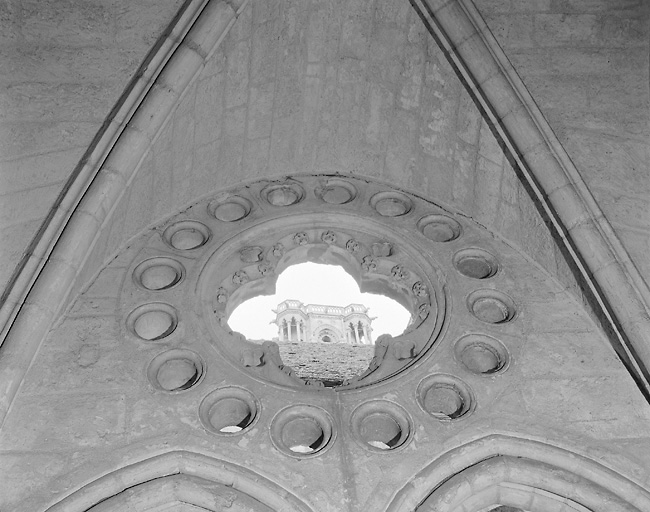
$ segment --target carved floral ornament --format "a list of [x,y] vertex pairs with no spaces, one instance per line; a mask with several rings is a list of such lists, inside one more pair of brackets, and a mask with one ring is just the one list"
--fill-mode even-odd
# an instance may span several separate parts
[[[301,380],[282,361],[277,345],[271,342],[259,345],[230,330],[226,322],[230,314],[241,302],[269,287],[282,271],[292,264],[309,261],[340,265],[358,280],[360,287],[395,299],[411,311],[411,323],[406,333],[397,337],[379,336],[375,345],[375,354],[367,370],[344,384],[339,390],[364,386],[398,376],[435,344],[447,319],[447,288],[442,286],[439,277],[452,272],[474,279],[491,278],[499,271],[499,261],[488,251],[454,247],[462,238],[464,225],[430,202],[380,185],[342,177],[306,176],[279,182],[259,182],[221,193],[210,200],[195,205],[162,227],[164,244],[185,258],[182,264],[171,258],[149,258],[146,263],[139,263],[133,275],[134,284],[153,293],[174,293],[180,287],[195,287],[189,301],[170,301],[163,311],[153,303],[137,310],[139,316],[130,314],[131,330],[142,339],[157,340],[177,336],[187,308],[196,311],[221,359],[256,379],[294,388],[307,385],[318,388],[322,383]],[[503,294],[481,291],[477,291],[467,306],[469,312],[483,322],[499,312]],[[482,342],[468,345],[458,357],[465,363],[478,367],[508,357]],[[516,305],[509,301],[506,306],[512,310],[500,322],[514,318]],[[149,329],[141,337],[137,332],[145,329]],[[151,328],[157,321],[161,327]]]

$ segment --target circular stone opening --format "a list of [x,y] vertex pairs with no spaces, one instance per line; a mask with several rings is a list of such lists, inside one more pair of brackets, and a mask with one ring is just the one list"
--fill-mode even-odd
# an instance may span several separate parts
[[473,398],[468,386],[463,382],[452,376],[439,374],[427,377],[420,384],[418,388],[417,395],[418,402],[420,406],[424,411],[438,419],[445,420],[451,420],[459,418],[467,414],[474,406]]
[[470,371],[477,374],[488,375],[496,373],[505,368],[509,360],[508,353],[504,345],[497,340],[488,336],[475,334],[470,334],[458,340],[454,348],[454,352],[457,359]]
[[321,198],[325,203],[338,205],[341,204],[345,204],[353,200],[357,194],[356,188],[350,183],[344,180],[331,179],[324,188],[316,189],[316,195]]
[[467,303],[469,311],[478,319],[486,323],[497,324],[508,322],[514,318],[516,311],[514,303],[510,297],[500,292],[493,290],[477,290],[468,297]]
[[288,422],[285,426],[282,432],[282,443],[286,446],[293,452],[298,453],[311,453],[317,451],[322,445],[324,438],[324,433],[318,422],[311,418],[297,418]]
[[476,373],[493,373],[498,370],[502,363],[501,363],[497,353],[488,345],[476,344],[465,349],[460,355],[460,360],[467,368]]
[[171,287],[179,281],[181,276],[174,267],[166,265],[157,265],[144,270],[141,276],[141,284],[146,288],[150,290],[161,290]]
[[283,184],[279,185],[271,185],[262,190],[262,195],[271,205],[278,206],[289,206],[300,202],[304,196],[304,192],[300,186],[296,184]]
[[168,336],[176,329],[177,323],[177,318],[175,310],[169,305],[161,303],[153,303],[138,307],[131,313],[127,319],[127,324],[131,331],[135,333],[139,338],[149,341],[155,341],[160,340]]
[[185,229],[175,232],[171,237],[171,245],[177,249],[188,250],[201,246],[206,241],[203,235],[200,231],[193,229]]
[[152,385],[157,389],[172,393],[184,391],[193,388],[202,378],[204,374],[204,364],[202,358],[195,352],[183,349],[174,349],[162,353],[155,357],[150,364],[147,373],[149,379]]
[[199,408],[199,417],[206,428],[212,432],[217,434],[230,435],[242,433],[251,427],[258,417],[259,405],[253,395],[243,388],[231,387],[217,389],[209,394],[202,402]]
[[464,276],[476,279],[487,279],[495,275],[499,268],[498,262],[494,256],[487,252],[479,249],[465,249],[455,254],[453,262],[456,269]]
[[425,237],[434,242],[445,243],[456,239],[460,236],[461,230],[460,224],[452,218],[441,215],[429,215],[419,220],[417,227]]
[[185,272],[184,268],[178,261],[168,258],[152,258],[141,263],[135,268],[133,275],[134,281],[139,285],[147,290],[156,291],[169,289],[177,284],[183,279]]
[[210,231],[204,224],[194,221],[181,221],[170,226],[163,232],[163,238],[168,245],[178,250],[191,250],[203,246],[208,240],[210,236]]
[[208,211],[216,218],[224,222],[234,222],[242,219],[249,215],[252,208],[250,201],[239,196],[230,196],[225,199],[219,199],[211,202],[208,207]]
[[430,413],[436,415],[442,415],[452,419],[459,416],[464,404],[462,397],[458,391],[452,386],[441,385],[433,386],[427,390],[424,396],[423,403],[424,408]]
[[402,432],[400,426],[389,414],[377,413],[368,416],[362,420],[360,428],[361,438],[369,445],[384,450],[389,450],[395,448],[398,444],[402,436]]
[[365,448],[375,451],[384,451],[396,449],[405,445],[411,436],[412,424],[406,412],[399,406],[391,402],[379,400],[363,403],[353,412],[351,420],[353,433]]
[[380,192],[373,196],[370,201],[371,206],[382,216],[387,217],[395,217],[404,215],[412,209],[412,202],[406,195],[395,192]]
[[291,205],[297,202],[299,198],[298,194],[293,190],[289,188],[279,188],[274,190],[270,191],[267,197],[269,202],[274,205],[279,206],[286,206]]
[[244,401],[237,398],[225,398],[215,403],[211,408],[209,414],[209,420],[212,426],[223,433],[235,433],[241,431],[249,425],[252,417],[252,412],[248,404]]
[[187,359],[172,359],[164,363],[157,372],[157,380],[160,386],[167,391],[180,391],[188,389],[195,384],[199,377],[199,371],[194,362]]
[[292,368],[296,376],[305,380],[317,380],[329,387],[339,386],[344,382],[366,371],[375,355],[375,340],[384,332],[396,336],[403,333],[412,318],[409,312],[395,300],[378,294],[361,293],[357,281],[340,266],[308,263],[290,266],[277,279],[275,296],[258,296],[242,303],[233,311],[228,320],[228,325],[234,330],[243,334],[249,340],[261,344],[265,341],[273,341],[278,344],[283,364]]
[[273,420],[271,427],[271,438],[276,447],[286,454],[301,457],[305,457],[317,455],[330,445],[333,440],[332,420],[325,411],[317,407],[305,405],[299,405],[290,407],[279,412]]

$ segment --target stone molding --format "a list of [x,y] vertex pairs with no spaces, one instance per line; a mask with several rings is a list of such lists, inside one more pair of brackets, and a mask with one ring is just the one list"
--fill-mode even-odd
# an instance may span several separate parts
[[186,475],[230,487],[259,501],[278,511],[288,511],[311,512],[311,508],[288,491],[260,475],[238,465],[198,453],[185,451],[173,451],[145,460],[126,465],[79,488],[48,508],[46,512],[82,512],[137,485],[177,475]]
[[646,399],[650,393],[650,290],[602,212],[575,166],[552,130],[471,0],[409,0],[412,4],[480,110],[534,199],[552,226],[572,262],[576,266],[628,358],[627,366],[643,388]]
[[54,247],[75,210],[96,177],[118,140],[124,140],[122,136],[157,79],[205,7],[209,0],[194,0],[187,3],[183,10],[178,14],[166,36],[147,57],[109,115],[104,125],[65,184],[35,238],[30,244],[9,282],[0,302],[0,344],[1,344],[31,287],[38,277]]
[[[153,340],[165,337],[167,327],[153,333],[134,331],[136,319],[149,313],[163,315],[174,324],[176,316],[187,317],[187,308],[199,317],[216,350],[235,367],[266,382],[293,387],[314,386],[316,382],[296,378],[291,368],[283,365],[274,342],[255,343],[232,331],[226,322],[235,308],[252,297],[273,292],[277,278],[287,267],[307,261],[339,265],[355,279],[362,292],[379,293],[396,301],[410,312],[412,320],[406,332],[394,339],[390,336],[377,339],[373,368],[342,386],[349,388],[377,382],[397,374],[415,362],[436,342],[448,315],[445,285],[441,278],[442,252],[431,249],[460,238],[464,221],[431,202],[372,181],[337,174],[296,176],[277,181],[259,180],[225,190],[196,203],[143,235],[132,247],[137,253],[129,271],[135,277],[125,281],[120,300],[121,315],[128,319],[125,335],[131,339]],[[146,287],[142,281],[148,269],[167,269],[176,284],[181,279],[180,260],[174,268],[165,264],[174,254],[183,259],[188,278],[183,286]],[[338,195],[354,189],[355,194],[342,203],[328,201],[322,190]],[[345,310],[346,316],[364,321],[364,306],[352,304]],[[287,305],[305,310],[297,300],[279,304],[278,313]],[[160,302],[162,290],[174,306]],[[141,305],[143,288],[147,290],[147,305]],[[182,289],[192,290],[181,300]],[[265,192],[270,189],[283,192],[275,195]],[[307,325],[308,340],[314,332]]]
[[173,112],[180,99],[223,39],[247,4],[248,0],[196,1],[179,18],[177,24],[152,58],[148,67],[151,71],[143,75],[123,102],[123,114],[115,116],[114,125],[94,147],[82,170],[77,173],[42,228],[37,244],[17,277],[2,310],[2,350],[0,354],[0,373],[4,374],[0,387],[0,422],[1,426],[26,371],[43,338],[54,322],[88,256],[91,252],[105,224],[109,221],[120,198],[128,188],[149,148]]
[[[409,483],[400,490],[387,508],[386,512],[401,512],[421,510],[418,506],[430,498],[444,497],[451,500],[467,491],[472,492],[471,484],[462,477],[476,466],[484,465],[483,478],[476,481],[480,485],[529,480],[528,485],[539,490],[556,486],[566,487],[565,475],[571,475],[574,493],[586,499],[593,498],[600,488],[627,506],[613,510],[639,511],[650,509],[650,494],[637,484],[591,459],[559,447],[535,440],[496,434],[472,441],[449,451],[410,479]],[[463,483],[449,493],[444,485],[459,476]],[[489,461],[510,460],[510,465],[490,466]],[[457,510],[445,502],[446,508],[431,508],[431,510]],[[480,502],[474,510],[491,504]],[[546,474],[549,468],[557,471]],[[368,509],[372,509],[372,503],[368,503]],[[480,498],[489,500],[489,495]]]
[[[427,1],[411,0],[488,120],[492,120],[495,131],[554,226],[570,256],[585,279],[634,366],[630,370],[648,393],[647,368],[650,363],[650,319],[648,315],[648,292],[623,249],[578,174],[509,65],[475,9],[469,1]],[[104,162],[88,160],[90,179],[84,174],[84,184],[67,192],[76,200],[61,204],[59,222],[49,221],[30,260],[15,280],[11,300],[7,301],[8,314],[3,319],[15,319],[5,339],[0,356],[1,387],[0,420],[4,417],[43,338],[53,324],[104,225],[137,172],[139,164],[181,97],[245,6],[246,1],[209,2],[194,23],[184,18],[185,26],[192,25],[181,43],[176,44],[172,35],[159,51],[170,56],[159,76],[145,79],[146,97],[129,104],[134,113],[120,135],[105,145],[102,155],[110,153]],[[101,164],[101,173],[93,174]]]

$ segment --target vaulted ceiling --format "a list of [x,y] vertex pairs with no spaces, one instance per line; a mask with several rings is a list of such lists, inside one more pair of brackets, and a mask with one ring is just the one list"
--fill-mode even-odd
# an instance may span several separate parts
[[[8,284],[18,265],[28,258],[43,222],[72,176],[79,172],[80,161],[109,118],[126,87],[184,4],[180,2],[124,2],[119,0],[99,3],[51,2],[4,2],[2,9],[3,106],[0,133],[3,261],[0,281]],[[475,4],[594,195],[637,268],[647,281],[650,215],[646,200],[650,186],[648,176],[648,6],[643,2],[510,2],[479,0]],[[332,72],[345,87],[334,96],[325,89],[318,91],[321,103],[328,103],[328,117],[318,129],[318,138],[329,137],[334,149],[304,150],[314,133],[302,133],[297,143],[303,156],[294,166],[333,165],[344,156],[348,168],[357,172],[390,176],[404,172],[406,156],[389,150],[387,158],[381,156],[394,138],[413,135],[420,156],[409,155],[411,167],[464,168],[475,158],[468,146],[476,143],[477,118],[464,113],[470,100],[457,87],[450,69],[428,42],[423,44],[423,27],[407,20],[408,3],[347,3],[329,12],[321,11],[313,20],[308,34],[292,34],[290,25],[279,35],[284,54],[269,58],[264,48],[252,47],[252,73],[269,73],[268,65],[277,67],[286,125],[299,107],[295,94],[313,94],[322,84],[333,83]],[[436,197],[448,203],[464,195],[475,207],[465,212],[479,219],[484,198],[493,195],[500,179],[487,173],[484,184],[466,184],[422,172],[399,178],[406,184],[434,192]],[[356,94],[367,94],[372,116],[364,122],[346,109]],[[255,31],[280,29],[271,18],[278,2],[269,2],[268,20],[255,20]],[[457,113],[437,109],[440,96],[458,95]],[[252,99],[262,109],[270,94],[260,82],[252,90]],[[458,125],[462,137],[451,144],[443,134],[451,124]],[[397,34],[398,25],[411,22],[407,35]],[[296,37],[311,45],[297,54]],[[358,122],[366,123],[362,140],[355,134]],[[426,113],[418,122],[409,112],[417,108]],[[392,102],[399,107],[396,116],[384,107]],[[498,156],[484,155],[483,162],[501,160]],[[317,58],[320,64],[307,70],[306,64]],[[425,65],[423,58],[431,53],[435,60]],[[251,129],[264,130],[262,118]],[[476,202],[471,198],[473,186],[479,191]],[[437,82],[437,95],[426,93]],[[297,84],[301,72],[309,83]],[[261,41],[265,34],[256,33],[252,41]],[[484,151],[490,151],[489,142],[481,142]],[[338,119],[343,121],[327,136]],[[393,66],[377,67],[383,60]]]

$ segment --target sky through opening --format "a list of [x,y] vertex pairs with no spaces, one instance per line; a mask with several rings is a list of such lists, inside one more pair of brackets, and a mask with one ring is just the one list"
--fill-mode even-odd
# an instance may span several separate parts
[[410,313],[397,302],[385,296],[360,292],[357,282],[339,266],[307,263],[290,266],[278,276],[275,295],[255,297],[243,303],[234,310],[228,321],[229,327],[243,334],[249,339],[258,340],[271,340],[278,335],[277,326],[270,322],[276,318],[272,311],[281,302],[288,299],[295,299],[307,304],[316,304],[336,306],[346,306],[352,303],[362,304],[369,308],[369,316],[376,319],[372,321],[373,339],[385,333],[397,336],[404,332],[410,319]]

